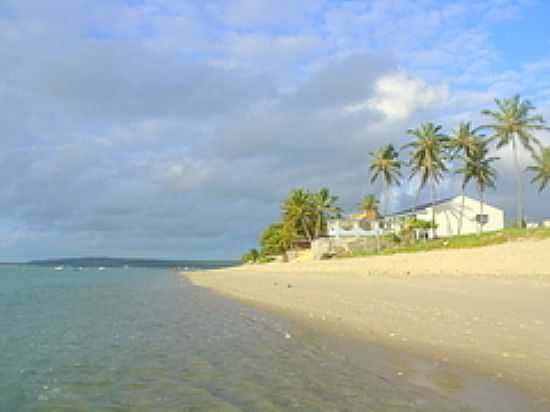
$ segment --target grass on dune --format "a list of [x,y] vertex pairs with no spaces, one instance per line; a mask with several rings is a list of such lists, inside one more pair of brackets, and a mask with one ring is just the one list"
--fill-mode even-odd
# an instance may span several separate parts
[[444,249],[455,249],[474,248],[500,244],[516,240],[528,239],[539,240],[550,238],[550,228],[543,227],[532,229],[507,228],[501,231],[484,233],[480,235],[462,235],[449,238],[424,241],[419,241],[413,244],[400,244],[384,249],[381,252],[371,251],[352,252],[342,257],[352,257],[382,255],[390,255],[400,253],[411,253]]

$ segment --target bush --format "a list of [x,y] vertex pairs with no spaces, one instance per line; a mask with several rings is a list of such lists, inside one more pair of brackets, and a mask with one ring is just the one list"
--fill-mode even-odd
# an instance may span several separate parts
[[246,253],[241,257],[241,262],[244,263],[254,263],[258,262],[261,257],[260,254],[257,249],[253,248]]
[[386,240],[394,244],[400,244],[402,239],[401,238],[400,236],[395,233],[390,233],[392,234],[386,235]]

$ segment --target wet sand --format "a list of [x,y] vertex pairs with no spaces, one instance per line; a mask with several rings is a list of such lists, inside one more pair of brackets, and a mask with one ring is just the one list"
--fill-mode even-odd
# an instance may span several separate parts
[[310,320],[326,329],[345,333],[403,351],[418,354],[439,362],[465,367],[498,381],[513,383],[527,389],[540,398],[550,399],[550,240],[540,241],[524,241],[478,249],[429,252],[425,253],[328,261],[244,266],[221,270],[186,274],[195,285],[205,287],[227,296]]

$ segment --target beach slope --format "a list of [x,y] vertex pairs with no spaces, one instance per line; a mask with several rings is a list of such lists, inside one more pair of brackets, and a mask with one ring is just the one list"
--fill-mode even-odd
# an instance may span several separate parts
[[286,264],[248,265],[220,270],[186,274],[194,284],[211,289],[221,294],[311,320],[330,329],[346,332],[373,341],[479,370],[496,378],[520,384],[540,394],[550,394],[550,263],[550,240],[528,240],[475,249],[435,251],[424,253]]

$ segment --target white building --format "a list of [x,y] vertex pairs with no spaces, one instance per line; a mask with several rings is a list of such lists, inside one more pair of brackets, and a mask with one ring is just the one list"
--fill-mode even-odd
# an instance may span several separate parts
[[[441,238],[453,236],[460,234],[475,234],[481,231],[486,232],[498,231],[504,229],[504,211],[494,206],[487,203],[483,203],[483,214],[481,211],[481,206],[480,201],[466,196],[459,195],[454,197],[434,202],[435,221],[437,228],[435,232],[436,236]],[[407,219],[415,217],[420,220],[428,221],[432,221],[432,203],[420,205],[415,208],[404,210],[386,217],[385,219],[389,224],[394,232],[398,232],[403,224]]]
[[328,236],[337,238],[354,237],[365,237],[376,236],[377,234],[381,235],[385,232],[382,229],[382,221],[371,220],[350,216],[346,218],[329,221],[327,227]]
[[[477,234],[481,229],[485,232],[498,231],[504,229],[504,211],[487,203],[483,203],[483,213],[481,213],[481,205],[479,201],[469,197],[461,195],[434,202],[436,230],[435,235],[441,238],[453,236],[460,234]],[[386,233],[399,233],[406,221],[412,218],[432,222],[432,204],[428,203],[386,216],[379,221],[372,221],[360,219],[348,218],[329,222],[328,229],[328,237],[363,237]]]

